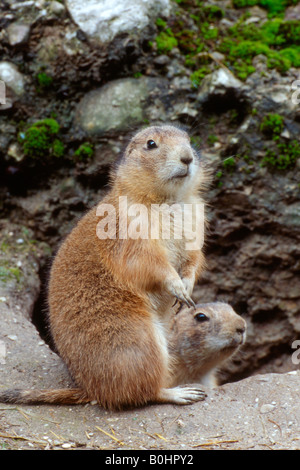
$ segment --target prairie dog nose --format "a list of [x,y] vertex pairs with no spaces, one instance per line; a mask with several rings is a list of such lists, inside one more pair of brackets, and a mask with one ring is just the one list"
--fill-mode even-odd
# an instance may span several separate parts
[[239,321],[240,320],[237,326],[236,327],[236,332],[242,335],[246,332],[246,322],[242,319],[240,317]]
[[246,329],[245,326],[241,326],[236,328],[236,332],[239,333],[244,334]]
[[193,161],[193,157],[189,148],[187,148],[183,147],[180,152],[180,161],[185,164],[188,165]]

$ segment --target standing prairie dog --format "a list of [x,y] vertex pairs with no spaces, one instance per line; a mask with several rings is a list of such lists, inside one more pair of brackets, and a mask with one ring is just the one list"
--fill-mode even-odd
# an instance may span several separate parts
[[217,382],[216,373],[219,367],[230,357],[234,354],[245,341],[246,337],[246,323],[243,318],[236,314],[232,307],[226,303],[218,302],[211,302],[213,303],[198,304],[195,310],[187,307],[181,308],[172,320],[171,332],[169,338],[169,349],[170,353],[174,359],[174,373],[172,379],[172,386],[176,386],[183,383],[200,383],[210,388],[217,386]]
[[[203,207],[203,203],[199,193],[205,182],[204,171],[199,157],[192,147],[187,133],[172,126],[146,128],[135,135],[128,145],[123,157],[113,172],[110,190],[100,204],[85,215],[62,244],[52,265],[49,286],[49,320],[52,336],[58,352],[66,364],[78,388],[55,390],[12,390],[0,393],[0,401],[15,403],[43,403],[76,404],[94,401],[109,409],[119,409],[129,406],[137,406],[152,402],[186,404],[203,399],[205,395],[200,388],[191,386],[168,388],[170,381],[170,360],[167,343],[168,327],[174,301],[178,300],[190,306],[194,303],[190,297],[195,281],[202,271],[204,262],[201,246],[197,249],[187,250],[185,232],[181,239],[177,239],[172,231],[170,238],[164,239],[160,224],[158,238],[125,238],[121,224],[126,220],[127,228],[134,218],[123,212],[120,199],[126,197],[127,208],[140,203],[150,211],[152,205],[190,204]],[[106,238],[101,230],[104,221],[109,230],[116,227],[116,237]],[[192,227],[203,235],[204,225],[194,216]],[[104,217],[102,209],[111,207],[115,210]],[[147,214],[142,222],[149,222]]]

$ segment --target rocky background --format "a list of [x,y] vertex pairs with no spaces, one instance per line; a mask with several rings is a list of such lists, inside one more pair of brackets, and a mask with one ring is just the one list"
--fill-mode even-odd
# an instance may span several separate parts
[[[42,339],[52,346],[45,324],[46,309],[45,292],[49,268],[58,245],[82,215],[104,195],[110,166],[122,152],[132,133],[142,126],[154,123],[173,123],[188,130],[207,167],[212,170],[212,181],[207,194],[209,226],[206,243],[207,269],[194,292],[194,299],[203,301],[227,300],[248,322],[248,340],[242,350],[222,372],[222,382],[231,382],[256,374],[272,372],[281,373],[299,369],[299,365],[292,361],[292,344],[300,336],[300,142],[300,3],[293,0],[270,2],[266,0],[201,1],[197,0],[132,0],[127,2],[94,0],[24,1],[4,0],[0,7],[0,276],[2,319],[0,349],[0,365],[9,380],[8,362],[19,356],[9,353],[23,341],[10,330],[23,319],[32,320]],[[22,386],[26,364],[12,363],[18,386]],[[1,94],[5,81],[6,99]],[[40,386],[37,380],[30,386]]]

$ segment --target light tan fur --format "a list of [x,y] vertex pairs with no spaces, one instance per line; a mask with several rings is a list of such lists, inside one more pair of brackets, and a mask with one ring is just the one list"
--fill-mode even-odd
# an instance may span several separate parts
[[[171,240],[164,240],[161,235],[161,226],[159,239],[120,239],[120,218],[126,216],[119,207],[120,197],[127,197],[128,208],[133,204],[142,204],[150,209],[151,204],[202,203],[199,193],[205,182],[204,171],[199,157],[191,147],[189,136],[183,131],[171,126],[145,128],[133,137],[112,176],[111,188],[101,203],[114,205],[117,217],[116,239],[99,239],[95,232],[105,217],[97,217],[97,206],[84,216],[66,239],[59,250],[52,266],[49,286],[50,328],[58,352],[67,365],[78,388],[72,391],[64,390],[5,392],[0,395],[0,401],[24,403],[38,402],[75,403],[94,401],[109,409],[118,409],[128,406],[137,406],[152,402],[169,402],[184,405],[204,398],[203,392],[197,387],[166,388],[170,381],[170,358],[167,345],[168,327],[173,304],[177,299],[190,305],[192,289],[203,268],[204,258],[201,249],[189,252],[185,248],[185,239],[178,240],[171,236]],[[155,148],[147,148],[149,139],[157,143]],[[128,226],[134,217],[128,217]]]
[[236,314],[230,305],[220,302],[215,302],[204,304],[198,304],[195,310],[185,307],[180,310],[173,318],[169,340],[169,351],[174,360],[174,372],[169,386],[177,386],[183,383],[200,383],[208,387],[214,387],[218,385],[217,376],[218,368],[229,358],[234,354],[245,341],[246,337],[246,323],[242,317]]

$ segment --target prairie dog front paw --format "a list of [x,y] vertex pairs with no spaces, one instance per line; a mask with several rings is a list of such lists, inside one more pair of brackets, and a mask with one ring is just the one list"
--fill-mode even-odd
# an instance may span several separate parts
[[182,277],[182,282],[185,288],[188,295],[189,296],[191,296],[194,288],[194,280],[190,279],[191,278],[184,277],[183,279]]
[[179,301],[184,303],[189,307],[191,307],[196,308],[195,304],[191,298],[182,280],[178,277],[178,279],[174,279],[168,280],[166,282],[166,290]]

